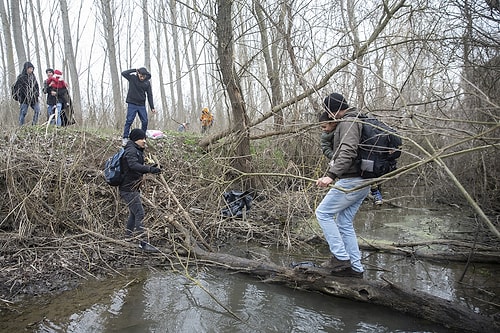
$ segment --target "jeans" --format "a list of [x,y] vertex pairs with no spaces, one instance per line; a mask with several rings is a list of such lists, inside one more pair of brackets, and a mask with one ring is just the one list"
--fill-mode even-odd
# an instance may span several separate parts
[[62,125],[62,120],[61,116],[62,110],[62,103],[58,102],[56,105],[56,122],[56,126],[59,127]]
[[52,114],[54,114],[54,116],[51,121],[50,123],[53,124],[55,123],[58,127],[62,126],[62,119],[61,115],[62,111],[62,103],[58,103],[55,105],[48,105],[47,114],[49,119]]
[[[350,260],[353,270],[359,272],[364,271],[361,261],[361,257],[353,224],[354,217],[363,201],[370,191],[370,187],[367,186],[353,192],[346,192],[333,188],[328,192],[319,205],[316,210],[316,217],[323,231],[326,240],[329,245],[330,252],[339,260]],[[351,189],[363,184],[365,180],[359,176],[354,178],[347,178],[338,180],[335,184],[338,187],[345,189]]]
[[[20,106],[19,125],[21,126],[24,124],[26,115],[27,115],[28,109],[30,105],[28,104],[21,103]],[[31,106],[33,108],[34,112],[33,120],[32,121],[32,125],[36,125],[38,122],[38,120],[40,112],[40,107],[39,103],[35,103],[35,104]]]
[[[55,105],[47,105],[47,120],[49,120],[51,115],[53,114]],[[55,123],[54,119],[52,119],[51,122],[51,124],[54,124]]]
[[141,232],[143,231],[144,227],[142,222],[145,214],[140,197],[140,192],[134,192],[120,191],[120,195],[123,201],[127,204],[129,211],[129,216],[126,225],[126,235],[131,236],[134,231]]
[[143,106],[128,103],[126,120],[123,134],[123,138],[128,138],[130,132],[130,128],[135,119],[136,115],[138,115],[141,122],[141,129],[145,132],[147,131],[148,121],[146,106],[142,105]]

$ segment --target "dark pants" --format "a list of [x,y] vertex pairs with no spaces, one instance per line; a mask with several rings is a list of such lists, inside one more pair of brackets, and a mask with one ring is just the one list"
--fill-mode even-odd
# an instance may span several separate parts
[[123,201],[126,203],[129,210],[129,215],[126,226],[126,235],[131,236],[133,232],[142,232],[144,228],[143,223],[143,219],[145,214],[140,197],[140,192],[132,192],[120,191],[120,195]]

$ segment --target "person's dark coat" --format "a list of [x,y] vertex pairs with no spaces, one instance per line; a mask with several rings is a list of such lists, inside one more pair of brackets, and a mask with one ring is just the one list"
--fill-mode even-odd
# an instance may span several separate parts
[[56,105],[57,101],[57,97],[51,94],[51,90],[55,90],[47,84],[47,80],[44,80],[43,85],[42,92],[45,94],[47,94],[47,97],[46,101],[47,105]]
[[73,106],[72,100],[69,94],[69,92],[67,88],[62,88],[64,89],[58,89],[57,99],[58,103],[60,100],[62,104],[62,115],[61,113],[62,126],[66,126],[71,125],[76,123],[75,116],[74,117],[75,112]]
[[131,192],[135,192],[140,190],[140,188],[144,174],[151,172],[151,167],[144,164],[144,149],[140,148],[133,140],[129,140],[126,145],[124,154],[122,158],[122,163],[121,167],[123,168],[124,176],[123,181],[119,187],[119,191]]
[[147,98],[151,109],[155,109],[153,101],[153,97],[151,84],[150,80],[152,75],[144,69],[142,68],[139,70],[143,70],[142,74],[146,77],[142,82],[136,74],[137,70],[135,69],[130,69],[122,72],[121,75],[129,81],[129,87],[126,99],[126,103],[134,104],[135,105],[144,106]]
[[39,93],[39,87],[38,83],[34,74],[28,74],[27,69],[31,67],[34,68],[33,64],[30,62],[25,62],[21,74],[19,74],[12,90],[13,98],[21,104],[27,104],[32,106],[38,103]]

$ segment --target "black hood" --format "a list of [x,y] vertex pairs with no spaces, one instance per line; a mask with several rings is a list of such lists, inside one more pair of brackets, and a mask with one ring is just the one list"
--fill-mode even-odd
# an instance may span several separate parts
[[30,62],[25,62],[23,66],[22,74],[23,72],[23,74],[27,74],[27,69],[30,67],[34,68],[34,65]]

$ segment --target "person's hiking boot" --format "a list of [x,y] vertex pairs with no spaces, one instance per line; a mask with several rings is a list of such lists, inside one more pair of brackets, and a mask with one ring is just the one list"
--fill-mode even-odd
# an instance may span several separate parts
[[351,277],[356,278],[363,279],[364,272],[359,272],[352,269],[352,267],[351,267],[338,271],[333,271],[333,270],[329,273],[333,276],[344,277]]
[[378,189],[377,190],[371,191],[371,196],[372,194],[374,204],[377,205],[382,205],[383,203],[383,199],[382,195]]
[[159,250],[155,247],[148,243],[148,242],[141,240],[139,243],[139,248],[146,252],[159,252]]
[[321,264],[321,267],[332,271],[333,272],[345,270],[347,268],[351,268],[350,260],[341,260],[337,259],[334,255],[329,260]]

